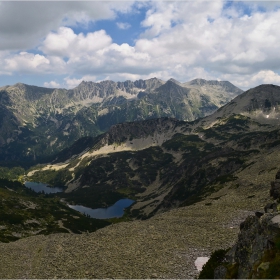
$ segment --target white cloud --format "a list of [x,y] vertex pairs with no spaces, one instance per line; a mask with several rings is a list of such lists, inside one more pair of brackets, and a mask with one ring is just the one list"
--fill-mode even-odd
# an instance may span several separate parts
[[68,70],[65,68],[66,64],[61,58],[52,56],[48,56],[39,54],[35,54],[27,52],[21,52],[17,54],[8,54],[2,58],[2,66],[1,64],[2,69],[8,73],[12,73],[31,74],[35,75],[38,74],[52,74],[54,73],[65,74]]
[[114,19],[117,15],[117,13],[128,13],[131,9],[135,1],[130,1],[117,2],[97,1],[0,1],[0,50],[12,50],[30,49],[37,45],[39,40],[43,38],[48,34],[50,30],[55,30],[63,24],[66,24],[72,26],[78,23],[86,24],[89,22],[104,19]]
[[261,70],[261,71],[251,74],[240,75],[238,74],[223,74],[219,76],[220,80],[227,80],[231,82],[235,85],[245,90],[259,85],[262,84],[271,84],[280,85],[280,75],[277,73],[271,70]]
[[[206,69],[210,76],[219,77],[226,73],[233,75],[252,75],[262,69],[271,69],[275,71],[280,71],[280,54],[278,51],[278,43],[280,40],[280,35],[277,30],[280,23],[280,10],[264,13],[256,11],[250,16],[237,17],[238,13],[231,12],[231,17],[224,16],[220,0],[216,2],[214,6],[210,3],[178,3],[169,5],[170,11],[164,11],[164,4],[160,3],[156,4],[154,9],[148,13],[144,24],[150,27],[136,43],[135,48],[150,55],[152,61],[160,63],[159,60],[162,59],[161,66],[166,69],[170,73],[174,73],[173,69],[181,64],[182,73],[189,77],[188,69],[195,68],[201,68]],[[162,25],[165,17],[168,20]],[[172,27],[171,21],[175,22]],[[156,37],[150,38],[151,34]]]
[[253,75],[252,80],[254,82],[257,84],[265,83],[268,84],[280,84],[280,75],[270,70],[263,70],[257,73],[258,74]]
[[60,84],[55,81],[49,81],[51,82],[46,82],[44,83],[44,87],[53,88],[59,88],[60,86]]
[[63,57],[67,57],[73,59],[85,54],[89,55],[108,46],[113,42],[110,36],[108,36],[104,30],[97,31],[92,33],[88,33],[86,36],[82,33],[78,34],[78,35],[74,33],[72,29],[67,27],[60,27],[56,33],[53,32],[47,35],[46,39],[44,40],[43,44],[40,48],[45,54]]
[[29,53],[25,52],[21,52],[18,54],[11,58],[6,58],[5,61],[5,69],[9,71],[13,71],[34,72],[32,71],[36,69],[36,71],[44,72],[48,67],[50,63],[50,60],[46,58],[46,57],[42,55]]
[[[40,20],[32,18],[31,23],[23,23],[22,29],[18,30],[14,27],[20,23],[9,26],[2,26],[1,9],[0,10],[0,49],[8,42],[14,42],[16,47],[24,43],[24,34],[27,34],[27,41],[31,42],[34,34],[40,54],[34,54],[30,51],[0,54],[1,71],[8,73],[18,72],[29,73],[50,73],[67,76],[64,81],[58,82],[69,88],[76,86],[87,77],[98,80],[104,77],[114,80],[137,79],[144,79],[156,76],[166,80],[172,77],[182,82],[197,78],[228,80],[243,88],[249,87],[263,82],[279,83],[280,60],[279,43],[280,10],[272,3],[265,6],[266,11],[261,10],[256,6],[256,2],[247,4],[246,9],[252,9],[250,13],[244,15],[244,3],[238,2],[226,8],[222,0],[213,1],[164,1],[141,3],[141,7],[147,8],[146,16],[141,25],[145,29],[132,46],[127,43],[116,44],[105,30],[94,31],[76,34],[73,26],[78,22],[86,25],[94,19],[114,19],[119,12],[129,12],[132,7],[131,3],[117,6],[117,2],[82,2],[83,4],[68,2],[69,6],[64,3],[57,6],[58,11],[54,11],[54,6],[35,5],[35,10],[44,7],[55,14],[42,19],[36,28],[32,26]],[[118,17],[115,22],[121,30],[130,27]],[[29,15],[26,5],[22,12],[25,16]],[[38,44],[39,34],[44,34],[44,38]],[[14,5],[4,3],[4,10]],[[54,17],[54,22],[49,24],[50,17]],[[44,31],[36,33],[41,26]],[[62,26],[63,20],[69,26]],[[48,85],[57,80],[54,77]],[[16,8],[15,15],[20,14]],[[18,15],[21,20],[23,15]]]
[[118,28],[124,30],[128,29],[132,26],[128,23],[124,22],[118,22],[116,23]]
[[96,77],[94,76],[86,75],[79,79],[75,78],[72,78],[68,77],[64,78],[65,83],[67,88],[71,89],[77,86],[83,81],[95,81],[96,79]]

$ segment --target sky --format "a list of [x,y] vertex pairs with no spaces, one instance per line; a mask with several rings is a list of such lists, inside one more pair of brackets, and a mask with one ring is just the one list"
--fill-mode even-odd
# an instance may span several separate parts
[[165,80],[173,78],[181,82],[186,82],[196,78],[228,81],[245,90],[264,83],[280,85],[280,1],[229,1],[221,0],[203,1],[199,0],[179,1],[115,1],[4,1],[0,1],[0,86],[11,85],[19,82],[39,86],[61,88],[74,88],[84,80],[98,82],[104,80],[119,81],[145,79],[156,77]]

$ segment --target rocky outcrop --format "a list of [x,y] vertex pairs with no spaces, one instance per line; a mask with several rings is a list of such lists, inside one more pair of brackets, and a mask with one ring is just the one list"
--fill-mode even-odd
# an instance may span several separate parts
[[249,216],[245,221],[240,224],[240,231],[237,242],[226,254],[220,265],[214,269],[214,278],[217,279],[234,277],[239,279],[256,278],[279,278],[279,270],[275,269],[275,263],[280,262],[278,261],[280,249],[279,243],[280,237],[280,219],[279,204],[278,204],[280,196],[278,191],[279,187],[280,171],[278,171],[275,181],[271,183],[271,193],[276,202],[267,204],[264,209],[264,212],[258,212],[253,216]]
[[262,260],[266,251],[273,250],[275,246],[275,241],[276,237],[280,234],[280,213],[266,213],[260,219],[256,216],[249,216],[240,226],[241,230],[239,234],[238,239],[236,246],[231,249],[228,253],[226,257],[233,263],[238,263],[237,279],[252,278],[259,278],[259,271],[263,265]]

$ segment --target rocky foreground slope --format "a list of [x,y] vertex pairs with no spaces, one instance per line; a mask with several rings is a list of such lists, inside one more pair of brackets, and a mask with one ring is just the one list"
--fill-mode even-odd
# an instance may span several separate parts
[[229,185],[222,190],[209,196],[203,201],[193,205],[172,210],[168,212],[156,215],[149,220],[125,222],[112,225],[99,230],[93,233],[80,235],[72,234],[55,234],[47,236],[40,235],[27,238],[8,244],[0,243],[1,258],[0,267],[0,278],[147,278],[192,278],[199,274],[193,263],[197,257],[209,256],[214,249],[227,248],[235,242],[239,228],[239,223],[249,214],[259,209],[259,205],[265,205],[269,199],[268,190],[269,186],[265,185],[257,188],[253,186],[240,187],[236,189]]

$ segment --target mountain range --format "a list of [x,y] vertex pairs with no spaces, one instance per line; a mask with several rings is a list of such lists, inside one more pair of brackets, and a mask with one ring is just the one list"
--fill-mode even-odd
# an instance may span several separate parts
[[181,121],[170,118],[164,118],[120,124],[111,127],[109,131],[95,138],[88,137],[80,139],[69,148],[57,154],[51,163],[34,167],[27,175],[31,180],[44,182],[54,185],[67,185],[67,190],[59,195],[68,201],[94,208],[109,205],[120,198],[128,196],[136,201],[130,209],[130,214],[134,217],[145,219],[157,213],[180,206],[189,205],[201,200],[210,193],[224,187],[225,183],[231,183],[233,188],[237,188],[241,185],[251,185],[253,181],[259,185],[264,184],[270,176],[270,172],[277,168],[277,160],[271,160],[272,155],[279,149],[279,135],[280,87],[271,85],[263,85],[242,93],[210,116],[190,122]]
[[[269,194],[271,181],[275,180],[275,174],[279,170],[280,160],[278,156],[280,149],[279,116],[280,110],[280,87],[273,85],[261,85],[239,95],[210,115],[188,122],[167,117],[115,124],[107,131],[95,137],[89,136],[81,138],[68,147],[49,157],[49,163],[32,166],[27,173],[28,180],[46,182],[52,185],[66,185],[66,192],[42,196],[31,201],[38,205],[37,216],[45,208],[40,203],[48,201],[51,208],[57,200],[59,215],[51,211],[38,225],[42,230],[45,226],[48,233],[69,231],[62,233],[32,236],[7,244],[0,243],[2,258],[0,266],[0,277],[15,278],[193,278],[199,274],[193,265],[197,257],[208,256],[215,250],[230,248],[237,240],[241,222],[249,215],[255,212],[259,213],[267,203],[272,201]],[[105,227],[94,232],[77,235],[70,233],[77,218],[71,213],[65,212],[61,201],[93,207],[105,207],[124,197],[134,198],[135,203],[127,209],[125,220]],[[3,205],[9,212],[6,216],[21,218],[21,227],[25,228],[28,220],[19,213],[27,210],[27,197],[23,195],[16,200],[11,186],[4,193],[6,197]],[[246,252],[240,248],[229,252],[239,252],[232,260],[243,256],[250,265],[250,240],[258,240],[258,227],[260,222],[254,218],[253,229],[245,223],[237,245],[246,242]],[[257,267],[265,268],[269,265],[266,263],[254,268],[254,277],[265,275]],[[84,219],[83,224],[84,229],[91,229],[99,225]],[[19,233],[14,226],[10,232],[11,238]],[[230,261],[227,265],[228,273],[235,269]],[[252,238],[243,238],[246,232],[252,232]],[[266,255],[261,260],[266,261],[274,256]],[[8,223],[1,225],[1,230],[5,232]],[[26,232],[35,235],[29,228]],[[9,201],[7,193],[12,197]],[[17,216],[12,216],[16,210]],[[249,270],[245,275],[251,275]],[[276,212],[273,216],[278,217]]]
[[12,86],[0,87],[0,160],[4,165],[8,163],[29,166],[40,161],[46,161],[51,156],[72,144],[81,137],[89,136],[93,137],[105,132],[113,125],[119,123],[166,117],[172,117],[180,120],[191,121],[210,114],[243,91],[228,82],[210,81],[199,79],[184,83],[172,79],[165,81],[155,78],[143,80],[121,82],[105,81],[97,83],[84,81],[75,88],[70,90],[62,89],[54,89],[32,86],[19,83]]

